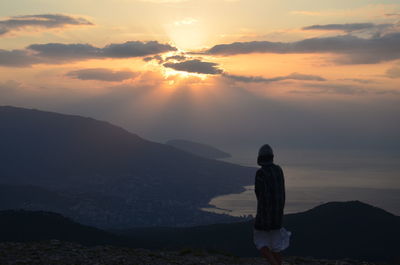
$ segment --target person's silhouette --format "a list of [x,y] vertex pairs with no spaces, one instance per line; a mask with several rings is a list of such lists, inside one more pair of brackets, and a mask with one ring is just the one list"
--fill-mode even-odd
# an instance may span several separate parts
[[273,163],[274,155],[271,147],[266,144],[260,148],[258,155],[257,162],[261,167],[256,173],[255,182],[255,192],[257,199],[257,212],[254,224],[254,242],[257,248],[271,265],[282,265],[282,259],[280,252],[288,247],[291,233],[283,227],[283,215],[285,203],[285,188],[284,175],[281,167]]

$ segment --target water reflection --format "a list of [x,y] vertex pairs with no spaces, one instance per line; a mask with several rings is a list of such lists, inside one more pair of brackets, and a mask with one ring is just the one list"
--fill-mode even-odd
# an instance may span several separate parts
[[[400,215],[400,190],[396,189],[384,189],[362,188],[330,187],[299,187],[297,188],[289,188],[287,191],[287,201],[285,209],[285,214],[305,211],[323,203],[331,201],[340,201],[359,200],[384,209],[396,215]],[[232,194],[215,197],[209,203],[211,207],[202,210],[218,213],[223,213],[235,216],[240,216],[255,215],[256,211],[256,202],[254,192],[254,186],[245,186],[246,191],[238,194]]]

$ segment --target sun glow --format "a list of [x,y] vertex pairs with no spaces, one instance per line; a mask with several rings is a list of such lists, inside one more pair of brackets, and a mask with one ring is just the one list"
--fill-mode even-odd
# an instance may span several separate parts
[[165,78],[166,79],[174,80],[175,81],[174,83],[180,79],[185,79],[195,77],[199,78],[202,80],[203,80],[207,79],[207,75],[205,74],[192,73],[184,71],[178,71],[173,69],[167,68],[163,68],[163,75]]
[[[177,63],[181,62],[185,60],[189,60],[194,59],[190,56],[186,55],[184,50],[178,49],[178,51],[166,53],[159,58],[151,60],[148,64],[154,69],[159,68],[164,78],[168,80],[170,85],[175,84],[181,79],[196,78],[203,80],[206,80],[208,76],[207,74],[203,74],[176,70],[162,65],[167,62],[172,63]],[[185,59],[179,59],[171,58],[175,56],[181,56]]]
[[190,50],[203,48],[206,44],[207,38],[207,32],[204,24],[200,21],[194,18],[184,18],[184,19],[170,23],[165,25],[165,30],[168,36],[175,45],[180,48]]

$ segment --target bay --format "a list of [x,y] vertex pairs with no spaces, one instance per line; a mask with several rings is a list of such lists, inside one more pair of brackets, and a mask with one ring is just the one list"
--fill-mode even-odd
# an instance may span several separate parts
[[[391,154],[365,153],[358,151],[349,152],[315,151],[309,152],[297,150],[293,152],[286,151],[279,156],[281,163],[277,162],[284,169],[286,186],[286,202],[285,213],[293,213],[305,211],[321,204],[332,201],[345,201],[358,200],[386,210],[400,216],[400,160],[398,156]],[[240,193],[223,195],[212,198],[209,203],[209,207],[202,208],[201,210],[238,216],[256,215],[256,202],[253,185],[242,187],[246,190]],[[246,155],[234,156],[227,161],[244,165],[257,167],[254,161],[254,154]]]

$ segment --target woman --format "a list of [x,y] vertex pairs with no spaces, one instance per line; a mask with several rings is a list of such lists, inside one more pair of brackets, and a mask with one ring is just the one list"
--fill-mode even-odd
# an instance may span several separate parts
[[288,247],[291,233],[282,227],[283,219],[283,212],[285,204],[285,191],[284,176],[281,167],[273,163],[274,154],[271,147],[266,144],[260,148],[257,161],[261,168],[257,171],[255,179],[255,192],[257,199],[257,213],[254,225],[254,242],[256,246],[271,265],[282,265],[282,258],[280,252]]

